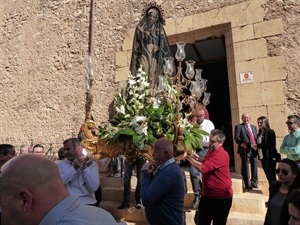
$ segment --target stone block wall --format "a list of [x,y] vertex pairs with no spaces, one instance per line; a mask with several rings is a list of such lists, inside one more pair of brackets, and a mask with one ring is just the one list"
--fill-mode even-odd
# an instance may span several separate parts
[[[288,114],[294,113],[298,114],[298,107],[296,104],[292,110],[286,107],[288,101],[285,90],[286,86],[286,82],[289,78],[286,67],[289,63],[285,60],[284,45],[283,39],[286,35],[284,26],[286,22],[283,15],[279,15],[269,16],[279,4],[274,4],[274,1],[261,0],[259,1],[248,1],[207,11],[172,19],[167,20],[166,29],[170,34],[169,39],[170,45],[182,39],[187,42],[192,42],[210,37],[221,35],[225,35],[229,81],[232,118],[232,125],[233,127],[240,122],[241,114],[249,111],[253,118],[252,123],[256,124],[256,118],[262,115],[266,115],[270,118],[271,124],[277,133],[279,139],[283,138],[287,131],[284,122]],[[254,82],[247,84],[242,84],[240,80],[240,72],[252,71],[254,75]],[[280,47],[272,48],[271,41],[277,40],[276,46],[281,46],[282,51],[277,50]],[[124,48],[127,54],[130,50],[127,45],[130,41],[126,40]],[[239,170],[240,162],[237,156],[236,165],[236,169]],[[298,11],[297,2],[293,1],[288,3],[295,5]],[[274,109],[278,114],[274,117]],[[277,142],[279,147],[281,142]]]

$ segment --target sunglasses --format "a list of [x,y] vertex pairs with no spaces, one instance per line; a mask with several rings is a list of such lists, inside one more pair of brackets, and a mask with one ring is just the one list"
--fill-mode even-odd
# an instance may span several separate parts
[[288,171],[285,169],[279,169],[279,168],[275,170],[277,175],[278,174],[281,172],[282,172],[282,174],[286,176],[287,174],[288,176]]
[[287,125],[291,125],[297,123],[295,122],[286,122]]

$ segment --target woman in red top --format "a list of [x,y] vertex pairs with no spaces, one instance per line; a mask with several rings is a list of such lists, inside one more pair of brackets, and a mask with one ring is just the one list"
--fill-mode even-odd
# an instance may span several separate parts
[[226,224],[227,219],[232,203],[233,192],[229,166],[230,161],[229,156],[222,146],[225,140],[225,135],[223,131],[216,129],[211,131],[210,136],[209,146],[209,150],[205,158],[200,158],[197,154],[187,155],[186,158],[192,165],[202,172],[202,178],[203,188],[199,206],[198,209],[199,214],[198,215],[197,225],[210,225],[213,220],[213,224],[224,225]]

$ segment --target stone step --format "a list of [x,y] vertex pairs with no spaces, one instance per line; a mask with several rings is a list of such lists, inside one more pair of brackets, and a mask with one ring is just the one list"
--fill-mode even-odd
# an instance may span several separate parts
[[240,174],[232,173],[231,172],[231,177],[232,183],[233,193],[235,194],[239,194],[243,193],[243,183],[242,176]]
[[[266,209],[265,208],[265,202],[266,200],[262,194],[262,192],[259,188],[251,190],[250,192],[244,192],[243,187],[243,181],[240,174],[231,173],[233,190],[234,194],[233,201],[227,224],[232,225],[244,224],[248,225],[259,225],[263,224]],[[127,209],[119,210],[116,208],[121,204],[123,197],[123,177],[107,177],[106,174],[100,174],[100,178],[102,190],[102,198],[101,207],[108,211],[118,220],[124,220],[128,222],[128,225],[144,225],[148,224],[145,215],[144,209],[135,209],[135,197],[134,193],[137,180],[135,176],[132,176],[131,183],[132,188],[131,193],[131,208]],[[194,225],[194,220],[195,210],[190,209],[194,196],[190,179],[189,172],[185,169],[185,173],[187,181],[188,192],[185,196],[184,206],[186,213],[186,225]]]
[[[143,225],[148,224],[146,218],[144,208],[140,209],[136,209],[132,203],[130,208],[123,209],[121,210],[116,208],[118,207],[120,203],[117,203],[113,201],[102,201],[101,206],[101,207],[111,213],[117,221],[124,220],[129,224]],[[185,209],[186,215],[186,224],[189,225],[194,225],[194,220],[195,210]]]
[[112,214],[116,220],[123,220],[128,221],[132,223],[145,224],[147,224],[147,219],[146,221],[145,213],[144,209],[136,209],[132,203],[130,208],[123,209],[121,210],[116,208],[120,205],[120,202],[110,201],[102,201],[101,204],[101,208],[105,209],[106,210]]
[[[253,190],[253,192],[242,193],[240,194],[234,194],[233,199],[233,201],[231,209],[233,211],[239,212],[254,213],[260,213],[264,214],[265,212],[265,198],[264,198],[259,194],[254,192],[256,190]],[[112,187],[104,187],[106,188],[102,188],[102,193],[106,193],[102,196],[103,201],[113,201],[117,203],[117,204],[121,204],[123,197],[123,190],[122,188]],[[184,207],[187,208],[191,208],[192,203],[194,196],[193,192],[189,191],[185,196],[184,203]],[[135,190],[131,190],[130,198],[131,200],[131,205],[134,206],[135,204]]]
[[[105,174],[100,174],[100,183],[101,187],[119,187],[119,188],[123,187],[123,178],[121,177],[107,177],[107,175]],[[134,177],[132,177],[132,186],[135,186],[136,184],[136,178]]]
[[[121,177],[117,178],[115,177],[111,177],[103,176],[99,179],[101,179],[101,184],[103,196],[102,195],[103,200],[120,201],[118,202],[122,201],[123,197],[123,178]],[[234,195],[238,195],[243,193],[243,182],[240,175],[232,173],[232,183]],[[189,176],[189,174],[186,174],[187,178],[188,190],[188,192],[185,197],[185,201],[184,205],[187,209],[188,208],[192,205],[192,202],[194,197]],[[135,198],[134,193],[136,184],[136,180],[137,181],[135,176],[133,176],[131,180],[132,191],[131,192],[131,200],[133,204],[135,200]],[[262,192],[258,189],[254,190],[251,190],[251,192],[260,193]]]
[[[146,225],[148,224],[145,216],[145,212],[144,209],[136,209],[133,207],[127,209],[119,210],[118,211],[117,206],[119,205],[114,202],[105,201],[103,206],[101,207],[108,211],[114,216],[117,221],[124,220],[126,221],[128,225]],[[241,225],[239,224],[248,225],[262,225],[264,221],[265,214],[263,213],[255,213],[235,212],[231,207],[231,210],[228,217],[227,225]],[[194,225],[194,222],[195,210],[193,210],[185,209],[186,215],[186,225]]]
[[[102,200],[105,201],[114,201],[119,203],[120,204],[121,204],[123,197],[123,188],[115,187],[104,187],[101,192],[106,194],[102,194]],[[194,196],[193,192],[191,192],[189,191],[185,196],[184,203],[184,207],[189,208],[191,207]],[[133,207],[136,202],[135,201],[135,191],[133,188],[130,193],[130,197],[131,205],[133,205]]]
[[250,213],[257,213],[264,214],[266,213],[265,202],[265,198],[260,194],[258,194],[254,192],[249,192],[245,193],[239,194],[234,194],[233,199],[233,201],[231,209],[232,212]]
[[[123,187],[123,177],[107,177],[107,175],[105,174],[100,174],[100,179],[101,187]],[[243,183],[241,175],[233,173],[231,175],[232,179],[232,183],[233,189],[234,194],[239,194],[243,193]],[[189,172],[185,172],[187,183],[187,187],[189,191],[192,191],[192,184],[191,184]],[[131,186],[134,188],[136,185],[137,181],[136,176],[132,176],[131,181]]]
[[242,225],[240,224],[247,225],[260,225],[264,224],[264,222],[265,214],[257,213],[252,213],[254,214],[249,213],[235,212],[231,210],[229,215],[228,218],[227,225]]

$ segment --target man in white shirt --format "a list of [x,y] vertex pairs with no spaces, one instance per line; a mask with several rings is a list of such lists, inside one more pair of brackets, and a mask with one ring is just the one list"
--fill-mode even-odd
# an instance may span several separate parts
[[82,154],[83,149],[80,142],[78,138],[69,138],[63,142],[64,148],[64,153],[67,159],[61,160],[56,161],[60,174],[62,178],[69,193],[73,195],[78,197],[77,201],[82,204],[89,205],[93,205],[96,203],[95,192],[100,186],[99,174],[97,164],[93,161],[92,157],[86,156]]
[[[203,149],[196,149],[196,152],[199,156],[204,158],[208,151],[209,141],[209,136],[210,132],[214,129],[215,129],[214,125],[210,120],[206,119],[205,120],[205,115],[206,109],[204,105],[198,105],[194,110],[192,113],[193,120],[199,125],[199,129],[206,131],[208,135],[203,135],[203,139],[202,143]],[[201,172],[194,167],[194,166],[190,165],[190,176],[194,193],[195,196],[193,202],[192,207],[193,209],[197,209],[200,201],[201,191],[201,184],[200,186],[201,179],[200,181]]]

